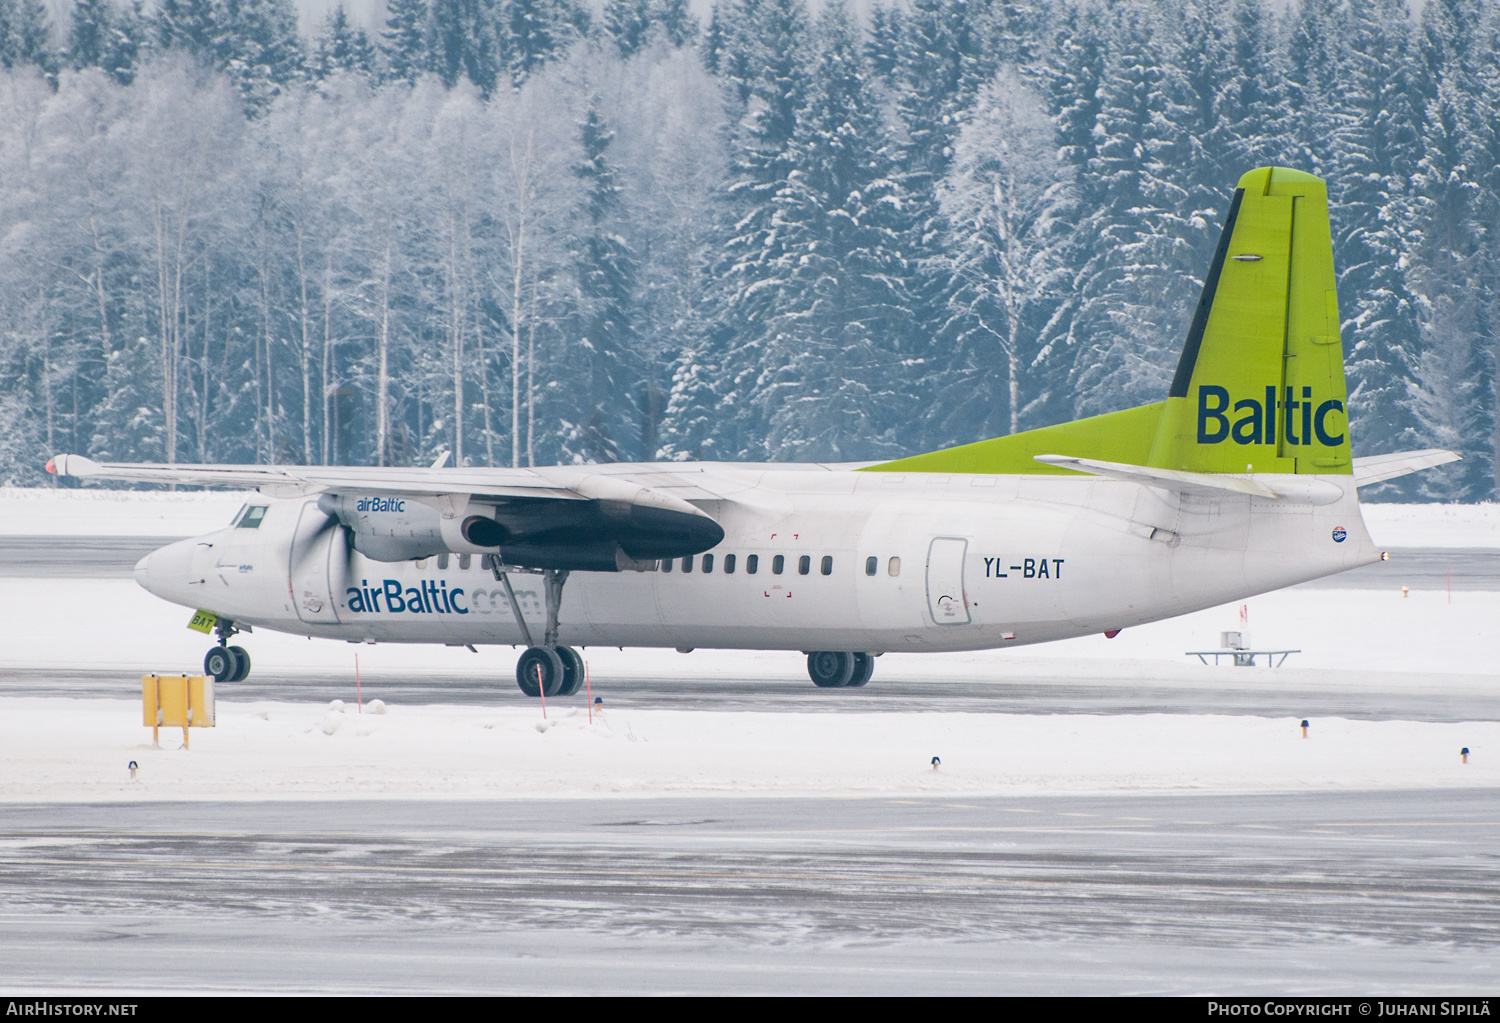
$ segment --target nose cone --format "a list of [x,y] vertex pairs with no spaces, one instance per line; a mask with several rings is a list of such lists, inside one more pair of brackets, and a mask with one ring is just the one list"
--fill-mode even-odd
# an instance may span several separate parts
[[190,604],[194,602],[189,593],[193,583],[198,583],[201,590],[201,580],[191,578],[192,558],[196,543],[190,539],[168,545],[150,553],[138,561],[134,569],[134,578],[141,587],[154,595],[177,603]]

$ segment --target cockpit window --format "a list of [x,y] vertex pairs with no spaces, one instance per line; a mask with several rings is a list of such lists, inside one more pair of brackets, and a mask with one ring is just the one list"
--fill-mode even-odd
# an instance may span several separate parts
[[236,512],[231,521],[230,526],[233,526],[237,525],[241,517],[245,512],[249,506],[247,505],[242,505]]
[[237,523],[238,528],[254,529],[259,527],[267,510],[267,506],[247,506]]

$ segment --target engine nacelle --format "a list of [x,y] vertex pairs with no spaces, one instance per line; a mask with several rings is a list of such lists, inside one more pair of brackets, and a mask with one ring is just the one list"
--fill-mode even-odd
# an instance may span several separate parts
[[511,497],[502,504],[477,502],[465,495],[325,494],[318,499],[319,510],[339,520],[350,532],[354,549],[374,561],[391,562],[419,559],[446,553],[494,554],[506,565],[528,568],[597,571],[653,570],[658,559],[684,556],[710,549],[723,539],[724,531],[715,520],[678,498],[611,480],[584,480],[577,488],[581,499]]
[[[467,498],[441,499],[442,503],[456,505],[460,513],[450,516],[429,500],[403,495],[345,495],[323,494],[318,501],[319,510],[336,518],[350,531],[354,548],[366,557],[380,562],[394,562],[424,558],[445,553],[489,553],[495,547],[474,544],[464,539],[463,522],[488,509],[469,509]],[[485,519],[493,525],[493,517]]]

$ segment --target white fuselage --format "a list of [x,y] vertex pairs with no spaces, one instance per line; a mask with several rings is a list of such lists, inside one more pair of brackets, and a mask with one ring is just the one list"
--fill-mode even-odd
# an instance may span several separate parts
[[[1132,483],[1071,476],[862,472],[815,466],[704,466],[714,485],[682,492],[723,526],[725,540],[685,572],[679,558],[670,571],[572,572],[562,593],[559,639],[562,644],[882,652],[968,650],[1034,643],[1130,627],[1357,567],[1380,558],[1362,523],[1352,477],[1328,476],[1344,496],[1322,506],[1240,496],[1196,497]],[[261,629],[354,641],[466,644],[525,644],[503,587],[477,555],[385,564],[350,551],[340,530],[328,528],[314,497],[270,500],[259,528],[229,528],[165,547],[137,565],[137,581],[159,597]],[[509,577],[533,637],[540,642],[545,621],[541,576],[512,572]]]

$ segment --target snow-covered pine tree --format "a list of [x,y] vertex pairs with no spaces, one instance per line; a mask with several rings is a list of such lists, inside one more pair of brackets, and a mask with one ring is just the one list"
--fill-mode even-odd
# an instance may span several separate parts
[[870,10],[868,36],[865,44],[864,51],[873,71],[880,79],[889,80],[897,67],[900,42],[903,34],[901,10],[899,6],[875,3]]
[[942,268],[953,280],[943,335],[949,344],[936,380],[931,407],[940,418],[928,427],[929,444],[956,444],[1018,431],[1028,408],[1042,404],[1045,375],[1037,371],[1050,329],[1071,282],[1063,261],[1060,213],[1069,210],[1072,167],[1059,160],[1052,119],[1048,117],[1040,96],[1012,69],[1005,69],[981,91],[956,140],[954,165],[939,190],[940,207],[949,228]]
[[1476,124],[1472,88],[1479,50],[1477,5],[1463,0],[1431,0],[1422,13],[1422,48],[1433,93],[1426,104],[1423,133],[1424,155],[1415,178],[1418,224],[1411,281],[1421,296],[1419,319],[1424,348],[1416,372],[1415,410],[1426,438],[1465,454],[1467,459],[1443,473],[1428,473],[1422,489],[1427,496],[1452,500],[1490,498],[1495,494],[1490,397],[1493,368],[1481,307],[1473,300],[1485,291],[1482,226],[1478,204],[1483,193],[1474,173],[1481,126]]
[[1092,253],[1077,275],[1079,308],[1072,321],[1074,415],[1092,415],[1157,400],[1165,393],[1182,340],[1177,321],[1182,315],[1173,267],[1163,262],[1163,248],[1171,239],[1159,227],[1166,213],[1161,200],[1173,194],[1172,169],[1161,164],[1163,154],[1170,153],[1176,130],[1162,116],[1168,105],[1164,62],[1158,34],[1161,24],[1150,4],[1130,3],[1117,7],[1112,20],[1112,44],[1101,88],[1100,111],[1095,128],[1095,152],[1084,172],[1092,179],[1085,219],[1079,223],[1080,241]]
[[45,0],[16,0],[15,19],[12,24],[11,38],[14,42],[14,52],[20,62],[34,65],[49,73],[55,73],[60,65],[59,57],[51,47],[52,31]]
[[726,40],[725,29],[718,3],[713,3],[710,9],[710,20],[705,32],[700,52],[704,67],[713,74],[720,74],[720,60]]
[[1233,142],[1221,104],[1226,86],[1233,88],[1240,69],[1234,60],[1229,32],[1230,8],[1226,0],[1182,0],[1161,27],[1164,68],[1146,166],[1152,169],[1146,194],[1157,213],[1152,225],[1155,251],[1150,260],[1158,269],[1158,328],[1180,346],[1214,252],[1232,185],[1246,168],[1237,167]]
[[1233,71],[1218,90],[1218,109],[1226,144],[1224,160],[1233,180],[1246,170],[1270,164],[1289,164],[1293,141],[1288,117],[1284,73],[1274,37],[1274,20],[1264,0],[1233,0],[1228,35]]
[[431,56],[429,52],[429,12],[426,0],[387,0],[386,16],[379,46],[384,62],[387,79],[414,83],[423,72],[431,69]]
[[113,44],[114,20],[112,6],[109,0],[76,0],[71,12],[66,50],[69,63],[74,69],[102,66],[108,59]]
[[303,77],[303,51],[297,28],[297,14],[291,0],[220,0],[216,6],[215,31],[213,42],[216,66],[233,80],[249,113],[262,112],[289,84]]
[[[984,5],[976,0],[915,0],[903,16],[892,83],[896,110],[905,134],[899,177],[908,205],[906,212],[912,233],[904,248],[912,258],[909,290],[914,329],[902,341],[903,359],[933,369],[942,364],[942,353],[935,347],[939,325],[944,320],[952,279],[940,270],[947,228],[937,202],[937,187],[951,164],[953,141],[979,88],[991,78],[997,65],[995,53],[987,46],[990,25]],[[927,445],[920,433],[906,432],[900,440],[907,449]]]
[[575,369],[560,400],[572,407],[573,435],[564,439],[564,458],[585,463],[618,461],[627,436],[637,429],[636,399],[641,378],[635,359],[632,317],[638,261],[620,230],[621,185],[607,154],[615,135],[603,121],[596,102],[591,103],[579,127],[582,158],[573,168],[583,187],[584,203],[574,231],[574,291],[566,362]]
[[[1400,0],[1349,0],[1344,13],[1341,96],[1347,118],[1335,155],[1329,185],[1349,397],[1351,432],[1358,454],[1406,450],[1422,446],[1410,402],[1409,384],[1416,376],[1421,344],[1417,315],[1418,303],[1407,280],[1416,218],[1412,183],[1423,155],[1421,115],[1414,102],[1420,71],[1415,67],[1405,6]],[[1420,480],[1410,476],[1364,496],[1392,496],[1413,490]]]
[[586,34],[590,18],[588,9],[569,0],[505,0],[500,8],[510,77],[513,84],[517,86],[544,65],[562,56],[576,39]]
[[1050,44],[1036,61],[1026,67],[1027,76],[1038,82],[1054,125],[1054,136],[1059,158],[1071,173],[1069,195],[1055,212],[1058,222],[1057,257],[1067,274],[1064,298],[1055,313],[1031,376],[1038,381],[1030,406],[1034,425],[1049,425],[1074,418],[1072,323],[1078,311],[1080,285],[1096,244],[1084,227],[1103,197],[1090,170],[1099,143],[1094,131],[1101,108],[1108,34],[1098,5],[1069,4],[1061,11],[1053,27]]
[[503,76],[508,74],[508,42],[501,19],[501,8],[494,0],[432,0],[430,11],[431,27],[430,61],[445,85],[451,88],[464,76],[476,86],[482,96],[489,97]]
[[732,99],[742,106],[749,103],[761,65],[756,20],[762,0],[724,0],[714,5],[705,50],[705,66],[731,86]]
[[359,74],[368,78],[374,74],[375,52],[364,29],[351,24],[343,5],[339,3],[325,19],[314,42],[309,67],[312,78],[323,80],[337,73]]
[[1339,87],[1340,49],[1337,0],[1298,0],[1284,18],[1283,66],[1286,76],[1286,101],[1290,131],[1295,148],[1290,155],[1293,166],[1326,178],[1334,144],[1343,125],[1342,107]]
[[[808,54],[807,12],[803,0],[738,0],[724,11],[728,41],[720,59],[720,74],[728,86],[737,123],[732,136],[729,183],[715,213],[717,246],[703,267],[705,304],[698,317],[699,331],[683,356],[699,367],[712,366],[711,378],[714,396],[698,390],[698,399],[712,403],[702,408],[685,404],[688,396],[675,390],[669,403],[669,424],[689,421],[711,425],[709,435],[673,433],[670,438],[673,453],[712,452],[715,458],[763,457],[766,429],[761,408],[751,399],[760,392],[765,340],[780,299],[771,281],[771,266],[781,253],[781,236],[775,220],[775,198],[792,167],[788,152],[806,94]],[[717,415],[704,415],[704,410],[716,408]]]
[[764,284],[777,294],[776,308],[768,321],[757,403],[769,428],[764,451],[772,458],[803,461],[875,458],[898,454],[897,425],[911,422],[915,406],[913,381],[901,379],[900,341],[909,333],[911,314],[904,284],[909,272],[903,246],[908,236],[902,192],[896,182],[897,148],[885,123],[853,25],[841,0],[828,0],[817,26],[818,54],[787,156],[791,169],[776,193],[774,227],[781,242]]
[[692,13],[687,0],[652,0],[651,15],[653,22],[664,38],[673,46],[679,48],[692,44],[698,39],[700,28],[698,20]]
[[651,0],[606,0],[601,20],[604,31],[611,37],[622,56],[629,57],[644,45],[651,23]]
[[154,10],[155,44],[160,50],[177,49],[184,50],[206,62],[213,60],[213,42],[215,35],[215,0],[161,0]]

